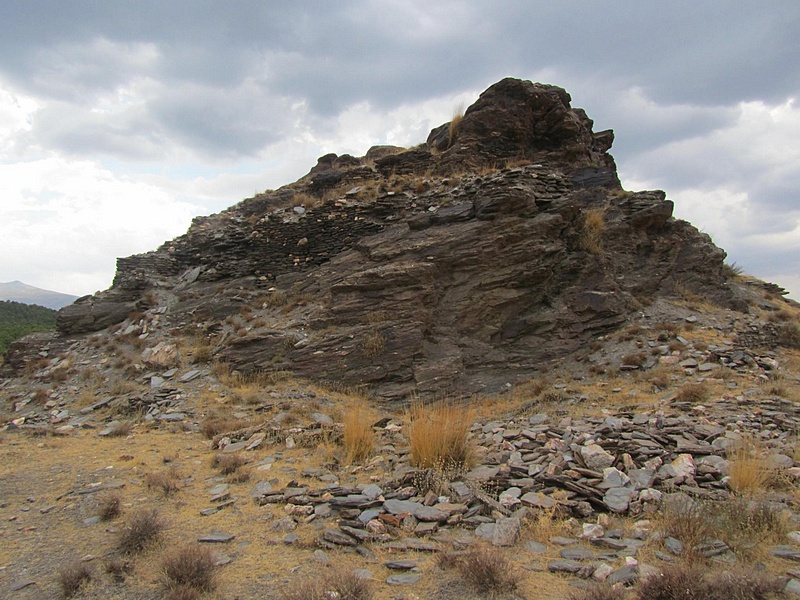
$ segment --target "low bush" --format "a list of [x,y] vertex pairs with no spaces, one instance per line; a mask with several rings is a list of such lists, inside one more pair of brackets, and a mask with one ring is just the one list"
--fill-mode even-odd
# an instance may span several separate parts
[[728,572],[708,574],[707,569],[699,565],[679,564],[667,568],[659,575],[648,577],[635,589],[635,600],[767,600],[783,590],[784,584],[782,580],[765,572],[748,571]]
[[354,573],[338,569],[334,570],[321,576],[317,576],[298,582],[281,592],[279,596],[280,600],[329,600],[333,598],[340,600],[371,600],[374,595],[372,582],[362,578]]
[[120,515],[121,511],[121,497],[115,493],[110,493],[99,498],[98,509],[98,515],[102,521],[108,521],[113,519]]
[[213,590],[216,586],[216,565],[212,550],[198,544],[193,544],[177,548],[169,552],[162,558],[160,567],[161,583],[167,589],[172,590],[183,587],[205,592]]
[[230,475],[236,473],[241,467],[245,465],[247,461],[242,455],[236,454],[217,454],[212,458],[211,466],[218,469],[222,475]]
[[215,417],[204,420],[200,425],[200,432],[208,439],[212,439],[216,436],[222,433],[226,433],[247,427],[249,424],[247,421],[239,419],[222,417]]
[[704,401],[709,395],[709,389],[703,384],[686,384],[677,390],[676,400],[680,402],[689,402],[694,403]]
[[158,540],[165,530],[166,526],[156,509],[140,509],[133,514],[119,532],[117,548],[121,553],[127,555],[139,553],[151,544]]
[[695,550],[704,540],[712,535],[712,528],[705,505],[688,497],[675,497],[664,504],[663,508],[659,516],[660,526],[665,535],[679,540],[683,545],[685,554],[692,556]]
[[800,348],[800,325],[794,321],[788,321],[781,324],[778,331],[778,342],[782,345],[791,348]]
[[764,546],[781,543],[788,530],[787,515],[781,506],[734,495],[727,500],[715,502],[708,501],[702,502],[687,498],[676,498],[666,503],[659,517],[660,527],[665,535],[676,538],[683,544],[684,556],[690,559],[701,557],[703,544],[710,539],[720,539],[741,559],[756,559]]
[[133,565],[128,561],[118,557],[109,557],[104,564],[104,569],[106,573],[110,575],[113,580],[117,583],[121,583],[125,581],[126,576],[133,571]]
[[74,562],[59,568],[57,579],[63,598],[71,598],[87,583],[93,578],[92,571],[86,563],[78,562]]
[[170,496],[179,490],[179,484],[180,476],[176,467],[173,466],[165,470],[153,473],[149,473],[145,475],[145,483],[149,489],[155,489],[165,496]]
[[457,563],[457,568],[463,580],[480,593],[492,595],[510,593],[515,591],[521,581],[521,577],[511,564],[497,548],[485,546],[477,546],[468,551]]

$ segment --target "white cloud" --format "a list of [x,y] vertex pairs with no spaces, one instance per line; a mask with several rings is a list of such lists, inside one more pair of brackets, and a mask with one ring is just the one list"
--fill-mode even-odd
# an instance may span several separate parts
[[[771,106],[763,102],[742,102],[736,108],[736,119],[704,135],[692,135],[668,142],[627,160],[619,169],[624,185],[630,189],[665,188],[676,205],[675,213],[711,235],[716,243],[728,251],[730,259],[758,278],[787,276],[786,281],[774,280],[792,291],[795,297],[800,297],[794,265],[800,257],[800,205],[797,201],[797,188],[800,183],[800,110],[792,98]],[[778,255],[793,264],[776,264]]]
[[3,280],[18,279],[37,286],[80,295],[109,287],[115,270],[115,258],[154,249],[164,241],[185,232],[198,207],[176,199],[162,189],[140,182],[121,179],[93,162],[49,158],[30,162],[0,165],[0,178],[4,185],[0,208],[4,216],[0,226],[0,237],[3,241]]

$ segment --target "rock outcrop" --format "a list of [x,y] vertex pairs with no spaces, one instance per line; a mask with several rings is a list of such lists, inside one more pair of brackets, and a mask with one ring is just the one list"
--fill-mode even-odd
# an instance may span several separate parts
[[643,306],[660,296],[691,293],[734,308],[741,308],[723,273],[724,252],[688,223],[672,218],[672,203],[659,190],[633,193],[622,190],[609,151],[614,133],[592,131],[592,122],[582,110],[570,108],[570,96],[561,88],[507,78],[488,89],[452,129],[448,123],[434,130],[425,144],[410,150],[384,146],[372,148],[365,157],[327,155],[300,181],[246,200],[217,215],[197,218],[187,233],[150,253],[120,259],[112,289],[60,311],[58,326],[63,335],[87,333],[121,321],[132,311],[159,305],[166,327],[188,325],[206,335],[216,357],[242,371],[287,370],[308,377],[371,387],[380,397],[402,398],[413,392],[425,395],[490,392],[530,376],[544,365],[580,350],[588,342],[621,326]]

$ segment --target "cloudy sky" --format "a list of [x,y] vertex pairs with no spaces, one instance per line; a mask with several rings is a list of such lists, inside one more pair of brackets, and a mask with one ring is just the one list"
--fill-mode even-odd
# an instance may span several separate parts
[[468,107],[487,86],[508,75],[563,86],[595,121],[595,130],[615,129],[614,153],[625,189],[664,189],[676,205],[676,214],[707,232],[746,272],[783,285],[800,299],[800,12],[797,0],[673,1],[465,1],[369,0],[284,2],[255,0],[225,2],[170,0],[148,1],[0,0],[0,281],[18,281],[79,296],[110,286],[117,257],[150,250],[185,231],[193,216],[215,213],[258,191],[288,183],[307,172],[320,155],[331,152],[361,155],[373,144],[411,145],[424,141],[430,129],[446,121],[460,103]]

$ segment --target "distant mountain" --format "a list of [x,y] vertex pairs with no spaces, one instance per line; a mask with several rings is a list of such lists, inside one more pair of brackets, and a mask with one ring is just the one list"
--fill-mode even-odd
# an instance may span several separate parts
[[0,282],[0,300],[5,300],[19,302],[25,304],[33,304],[57,310],[74,302],[77,296],[46,290],[25,284],[19,281],[14,281],[5,283]]

